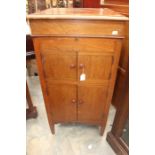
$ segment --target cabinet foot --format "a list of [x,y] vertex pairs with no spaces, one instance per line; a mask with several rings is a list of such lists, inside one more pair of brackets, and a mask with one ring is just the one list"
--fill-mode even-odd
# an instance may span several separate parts
[[26,119],[35,118],[38,116],[37,110],[35,106],[34,106],[32,107],[30,108],[32,109],[28,108],[30,109],[26,109]]
[[52,134],[55,134],[55,128],[54,124],[51,124],[50,127]]
[[100,129],[100,135],[103,136],[105,128],[105,124],[104,126],[101,126]]

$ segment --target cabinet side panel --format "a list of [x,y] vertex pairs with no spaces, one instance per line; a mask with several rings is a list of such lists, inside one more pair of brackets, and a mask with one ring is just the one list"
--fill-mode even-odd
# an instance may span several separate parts
[[35,52],[37,63],[38,70],[40,82],[43,95],[44,100],[47,113],[48,121],[51,128],[51,124],[53,124],[52,118],[50,113],[49,104],[49,100],[47,94],[47,87],[45,78],[43,72],[44,72],[43,70],[41,58],[40,51],[40,46],[41,38],[33,38],[33,41]]
[[107,103],[104,110],[104,117],[105,115],[103,123],[105,123],[107,120],[109,109],[111,102],[113,94],[115,83],[117,74],[117,70],[119,63],[120,55],[121,51],[122,41],[121,39],[117,39],[115,43],[115,50],[114,63],[112,67],[112,72],[111,70],[112,75],[111,73],[111,78],[109,82],[108,94],[106,103]]

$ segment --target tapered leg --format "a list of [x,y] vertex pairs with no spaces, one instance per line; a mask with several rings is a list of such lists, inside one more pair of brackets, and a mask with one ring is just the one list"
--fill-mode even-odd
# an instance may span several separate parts
[[38,115],[36,107],[34,105],[34,107],[30,109],[26,109],[26,119],[32,118],[36,118]]
[[100,128],[100,135],[103,136],[105,128],[105,125],[102,125]]
[[27,83],[26,81],[26,97],[28,105],[28,109],[26,109],[26,119],[32,118],[36,118],[38,114],[37,111],[36,107],[34,106],[32,102],[31,97]]
[[50,126],[50,127],[52,134],[55,134],[55,125],[52,123]]

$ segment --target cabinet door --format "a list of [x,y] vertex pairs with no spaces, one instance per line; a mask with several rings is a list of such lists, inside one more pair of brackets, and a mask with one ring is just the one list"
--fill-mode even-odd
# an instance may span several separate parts
[[72,122],[76,121],[77,112],[76,110],[77,104],[77,100],[76,96],[77,90],[75,85],[57,84],[49,84],[48,89],[49,98],[50,104],[49,102],[50,107],[51,115],[54,122]]
[[79,65],[78,73],[78,77],[80,81],[80,75],[83,73],[85,73],[86,77],[86,82],[99,83],[105,82],[109,80],[110,80],[111,76],[111,71],[114,59],[112,53],[85,53],[79,52],[78,57],[78,67]]
[[[49,79],[54,80],[73,80],[73,81],[77,79],[77,67],[76,69],[77,63],[77,56],[76,52],[72,50],[70,51],[68,51],[68,45],[65,50],[65,45],[63,50],[63,48],[56,48],[56,45],[55,45],[57,42],[53,40],[51,42],[50,38],[49,40],[45,40],[41,41],[40,46],[40,50],[44,74],[47,80]],[[63,41],[62,39],[62,43],[63,45]],[[57,46],[59,46],[58,44]]]
[[104,116],[104,106],[106,105],[107,93],[107,87],[105,86],[99,86],[83,85],[82,87],[82,85],[78,87],[78,121],[87,122],[95,121],[93,122],[100,121]]
[[43,67],[46,78],[49,78],[53,80],[76,80],[76,55],[73,53],[69,53],[63,54],[58,52],[50,54],[46,55],[45,56],[43,62]]

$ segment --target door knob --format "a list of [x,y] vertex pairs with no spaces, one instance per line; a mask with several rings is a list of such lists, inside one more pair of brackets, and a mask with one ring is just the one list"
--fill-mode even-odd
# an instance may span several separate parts
[[81,69],[83,69],[85,67],[84,64],[80,64],[79,67]]
[[72,99],[72,103],[76,103],[76,100],[74,99]]
[[75,64],[71,64],[70,67],[72,69],[73,69],[77,66]]
[[79,102],[79,104],[83,104],[84,103],[83,100],[80,99]]

